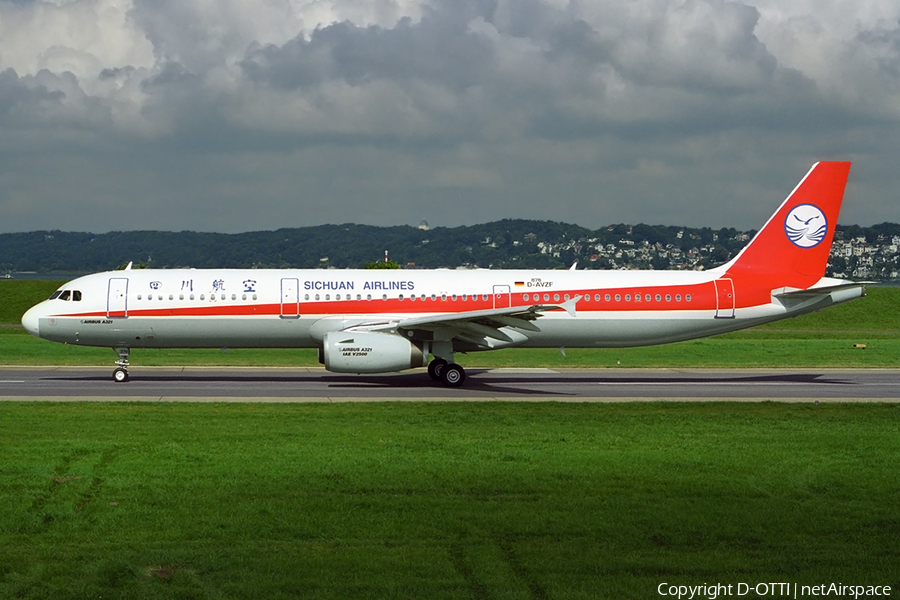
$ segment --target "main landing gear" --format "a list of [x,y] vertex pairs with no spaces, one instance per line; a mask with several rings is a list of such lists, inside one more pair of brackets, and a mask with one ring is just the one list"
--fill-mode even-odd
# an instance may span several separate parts
[[118,366],[113,372],[113,380],[118,383],[127,382],[129,378],[129,375],[127,370],[129,365],[128,358],[130,354],[130,348],[118,348],[117,351],[119,358],[116,362]]
[[436,358],[428,364],[428,374],[433,380],[438,381],[449,387],[459,387],[464,383],[466,375],[464,369],[460,365],[453,363],[448,363],[444,358]]

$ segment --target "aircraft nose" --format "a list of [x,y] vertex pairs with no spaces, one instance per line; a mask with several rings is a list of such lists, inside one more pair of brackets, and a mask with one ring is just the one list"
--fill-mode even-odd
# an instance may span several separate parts
[[34,306],[23,314],[21,321],[23,327],[31,334],[39,338],[39,315],[38,306]]

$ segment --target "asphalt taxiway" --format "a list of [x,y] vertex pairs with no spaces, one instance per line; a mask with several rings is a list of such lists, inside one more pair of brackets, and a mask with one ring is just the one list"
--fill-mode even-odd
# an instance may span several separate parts
[[0,401],[20,400],[39,401],[272,402],[433,401],[542,401],[575,402],[665,401],[897,402],[900,397],[900,369],[469,369],[463,388],[448,388],[432,381],[423,370],[381,375],[338,375],[316,368],[132,367],[128,383],[113,383],[110,368],[84,367],[0,367]]

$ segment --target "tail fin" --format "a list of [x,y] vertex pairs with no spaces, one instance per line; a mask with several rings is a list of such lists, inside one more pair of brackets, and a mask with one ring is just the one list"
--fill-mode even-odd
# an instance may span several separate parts
[[758,284],[769,289],[779,287],[808,288],[824,276],[851,162],[820,162],[815,164],[775,213],[745,248],[730,262],[722,268],[725,272],[724,276],[754,287]]

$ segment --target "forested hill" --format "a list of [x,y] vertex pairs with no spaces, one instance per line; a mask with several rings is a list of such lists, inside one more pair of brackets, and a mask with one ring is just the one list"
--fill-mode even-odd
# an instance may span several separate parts
[[[505,220],[481,225],[424,230],[408,226],[380,227],[350,224],[331,225],[231,234],[184,232],[139,231],[98,234],[52,231],[0,234],[0,275],[19,272],[84,272],[114,269],[131,261],[155,268],[193,267],[198,268],[353,268],[383,258],[387,249],[392,260],[409,267],[568,268],[577,259],[581,268],[615,269],[622,268],[688,269],[705,268],[727,261],[753,236],[754,231],[622,224],[591,230],[576,225],[545,221]],[[870,227],[839,226],[834,247],[841,252],[835,270],[849,271],[865,266],[871,276],[890,278],[897,269],[897,246],[900,242],[900,225],[887,223]]]

